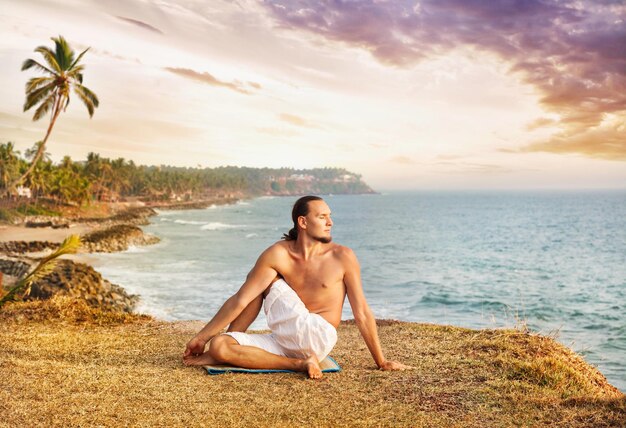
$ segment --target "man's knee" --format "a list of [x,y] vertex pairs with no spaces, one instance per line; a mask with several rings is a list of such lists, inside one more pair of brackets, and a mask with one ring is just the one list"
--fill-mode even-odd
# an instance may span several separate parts
[[219,335],[211,340],[208,351],[210,356],[218,360],[223,361],[227,359],[230,354],[230,348],[233,344],[237,344],[235,339],[228,335]]

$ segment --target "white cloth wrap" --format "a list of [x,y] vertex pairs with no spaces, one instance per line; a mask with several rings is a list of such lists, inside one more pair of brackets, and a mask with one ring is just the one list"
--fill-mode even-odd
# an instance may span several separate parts
[[268,334],[250,334],[238,332],[225,333],[235,339],[240,345],[255,346],[275,354],[295,358],[306,358],[311,355],[315,355],[320,362],[331,352],[337,341],[337,332],[333,325],[317,314],[310,313],[295,291],[284,281],[284,280],[280,279],[274,283],[265,299],[264,308],[268,324],[272,332]]

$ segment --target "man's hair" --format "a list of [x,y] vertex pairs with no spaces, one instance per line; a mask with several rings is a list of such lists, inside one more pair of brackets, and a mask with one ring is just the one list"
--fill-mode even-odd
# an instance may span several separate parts
[[298,234],[298,229],[297,225],[299,217],[308,215],[309,211],[309,201],[320,201],[324,200],[321,197],[309,195],[300,198],[294,203],[292,211],[293,228],[289,230],[288,234],[283,234],[282,240],[283,239],[288,241],[293,240],[297,240]]

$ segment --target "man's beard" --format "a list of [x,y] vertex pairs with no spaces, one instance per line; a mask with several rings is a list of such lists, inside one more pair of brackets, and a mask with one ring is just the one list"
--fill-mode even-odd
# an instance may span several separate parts
[[330,236],[326,236],[328,237],[313,237],[313,239],[319,242],[324,243],[329,243],[332,241],[332,237]]

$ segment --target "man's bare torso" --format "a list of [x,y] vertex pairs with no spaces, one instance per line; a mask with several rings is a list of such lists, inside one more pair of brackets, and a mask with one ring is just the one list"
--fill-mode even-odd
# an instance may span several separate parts
[[348,248],[332,243],[325,244],[322,251],[306,260],[303,256],[295,251],[290,241],[280,241],[268,249],[272,254],[271,260],[273,269],[294,289],[309,311],[320,315],[337,328],[341,319],[342,309],[346,294],[346,290],[344,282],[345,266],[342,255]]

